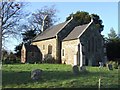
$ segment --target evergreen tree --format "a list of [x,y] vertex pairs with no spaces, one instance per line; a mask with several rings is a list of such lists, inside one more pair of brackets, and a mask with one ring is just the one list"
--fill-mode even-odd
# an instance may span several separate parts
[[110,34],[109,32],[107,39],[106,37],[106,44],[107,56],[108,60],[120,61],[120,39],[113,28],[111,28],[110,30]]
[[94,22],[96,25],[96,26],[101,34],[102,30],[103,32],[104,25],[102,25],[102,21],[98,15],[96,14],[91,14],[90,16],[88,12],[80,11],[82,12],[78,11],[74,14],[73,13],[69,15],[66,19],[66,21],[70,20],[71,16],[72,18],[72,15],[78,26],[79,25],[88,24],[91,20],[92,17],[94,21]]

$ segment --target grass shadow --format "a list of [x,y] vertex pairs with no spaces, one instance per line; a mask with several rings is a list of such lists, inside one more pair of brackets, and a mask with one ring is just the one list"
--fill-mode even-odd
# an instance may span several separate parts
[[15,84],[19,85],[22,84],[27,84],[29,82],[30,83],[34,82],[30,79],[30,72],[24,71],[17,72],[13,71],[3,71],[2,74],[2,84],[3,86]]
[[[107,72],[88,72],[90,71],[85,72],[81,72],[77,75],[74,75],[72,71],[60,71],[58,70],[54,71],[44,70],[43,73],[42,77],[39,81],[38,79],[39,84],[46,83],[46,82],[50,83],[52,82],[56,83],[60,81],[68,80],[72,80],[68,83],[69,86],[69,84],[74,85],[75,82],[75,84],[80,82],[79,81],[80,79],[78,78],[82,78],[83,82],[87,82],[87,79],[91,79],[93,82],[95,80],[93,80],[90,78],[94,77],[92,78],[97,77],[97,81],[99,77],[99,75],[104,75],[102,76],[107,77]],[[29,84],[29,83],[33,84],[34,83],[33,79],[32,81],[30,77],[31,72],[29,71],[18,71],[20,72],[12,71],[4,71],[3,69],[2,77],[3,75],[2,82],[3,87],[8,85],[11,86],[9,85],[14,85]],[[95,88],[95,85],[91,86],[87,85],[87,88],[88,87],[92,87],[94,86]],[[84,86],[82,87],[86,87],[86,85]],[[66,81],[65,84],[67,84],[67,83]],[[79,79],[78,81],[76,80]]]

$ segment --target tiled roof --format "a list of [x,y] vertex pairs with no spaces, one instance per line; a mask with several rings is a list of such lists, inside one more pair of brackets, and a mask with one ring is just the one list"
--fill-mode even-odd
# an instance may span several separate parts
[[29,52],[39,52],[39,50],[37,46],[35,45],[25,45],[25,47],[28,53]]
[[[36,36],[33,40],[33,42],[36,41],[43,40],[55,37],[58,33],[59,32],[70,22],[71,22],[72,19],[66,22],[61,23],[57,25],[51,27],[47,29],[42,33]],[[80,34],[81,36],[82,33],[83,32],[87,29],[86,28],[90,27],[88,26],[91,25],[92,21],[93,23],[93,19],[90,23],[78,26],[77,26],[72,30],[68,36],[63,39],[64,40],[69,40],[78,38]]]
[[83,25],[81,25],[74,28],[69,35],[65,38],[63,39],[65,40],[69,40],[78,38],[80,34],[85,30],[83,29],[87,29],[85,28],[89,25],[87,24]]
[[33,40],[34,41],[42,40],[50,38],[55,37],[59,31],[60,31],[63,26],[64,28],[64,25],[68,22],[63,22],[65,23],[61,23],[57,25],[51,27],[47,29],[42,33],[36,36]]

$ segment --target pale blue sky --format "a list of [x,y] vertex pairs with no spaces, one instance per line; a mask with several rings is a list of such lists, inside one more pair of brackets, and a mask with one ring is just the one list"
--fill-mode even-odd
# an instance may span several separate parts
[[[41,9],[41,7],[46,6],[51,7],[49,6],[55,5],[55,8],[60,12],[57,12],[57,17],[61,19],[56,23],[60,23],[65,21],[67,16],[69,16],[69,14],[74,13],[77,11],[85,11],[90,13],[88,14],[98,14],[102,20],[103,21],[104,29],[102,33],[103,35],[107,36],[107,35],[109,32],[111,27],[113,27],[117,34],[118,32],[118,3],[116,2],[30,2],[27,7],[26,10],[29,12],[34,12],[38,9]],[[9,50],[12,50],[13,52],[15,45],[16,45],[20,43],[20,42],[17,41],[16,43],[15,39],[12,45],[11,43]]]
[[118,3],[116,2],[31,2],[29,6],[28,5],[27,10],[31,11],[32,12],[33,12],[40,8],[44,6],[49,6],[47,7],[54,5],[55,5],[55,7],[59,12],[57,13],[57,17],[60,18],[59,22],[57,23],[64,22],[67,16],[73,12],[74,13],[79,10],[81,11],[85,11],[91,13],[89,14],[95,13],[93,14],[98,14],[103,21],[104,29],[105,30],[101,33],[106,36],[108,35],[106,34],[108,34],[111,27],[113,27],[115,30],[117,34],[118,32]]

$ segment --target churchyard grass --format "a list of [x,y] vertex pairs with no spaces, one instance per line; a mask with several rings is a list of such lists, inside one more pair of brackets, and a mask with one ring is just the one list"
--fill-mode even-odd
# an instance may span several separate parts
[[[4,64],[2,67],[2,88],[98,88],[98,82],[101,75],[101,88],[118,88],[119,84],[118,77],[118,69],[114,69],[110,71],[105,67],[99,69],[99,67],[92,67],[88,66],[86,67],[87,71],[88,72],[81,72],[77,75],[74,75],[72,71],[72,67],[71,65],[57,64],[12,64],[14,65],[8,64]],[[34,69],[41,69],[43,70],[43,74],[41,79],[37,81],[33,81],[30,77],[31,71]]]

